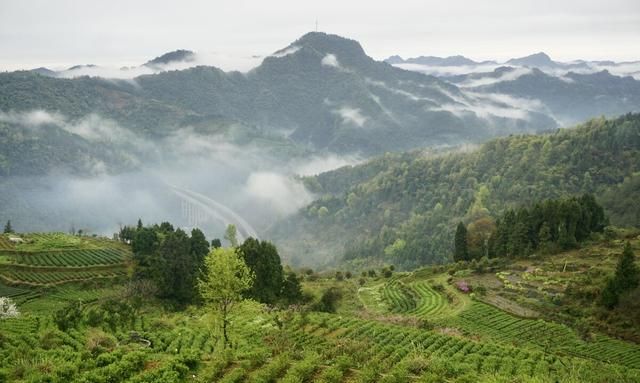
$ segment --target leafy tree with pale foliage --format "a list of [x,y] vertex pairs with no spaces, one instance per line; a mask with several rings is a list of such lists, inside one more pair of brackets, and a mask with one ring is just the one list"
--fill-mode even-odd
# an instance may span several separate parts
[[0,319],[13,318],[19,316],[19,312],[16,305],[11,298],[5,297],[0,297]]
[[225,348],[229,343],[227,330],[229,321],[228,316],[235,305],[243,299],[242,293],[251,288],[254,279],[254,275],[234,248],[215,248],[205,257],[205,271],[203,277],[199,280],[198,287],[203,300],[215,310],[216,314],[220,317]]
[[237,229],[235,225],[233,224],[229,224],[226,229],[225,231],[224,238],[225,239],[231,244],[231,247],[236,247],[239,245],[237,237]]

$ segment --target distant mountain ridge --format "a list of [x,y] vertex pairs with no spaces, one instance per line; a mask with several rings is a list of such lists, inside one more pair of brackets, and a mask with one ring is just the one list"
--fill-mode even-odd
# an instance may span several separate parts
[[494,65],[519,66],[532,68],[561,69],[573,70],[582,69],[584,70],[591,69],[593,65],[608,66],[616,66],[634,64],[640,64],[640,61],[617,62],[610,60],[596,60],[592,61],[584,60],[577,60],[570,62],[562,62],[553,60],[549,55],[544,52],[538,52],[533,54],[521,57],[514,58],[504,61],[493,60],[477,61],[461,55],[457,55],[445,57],[431,56],[421,56],[404,59],[398,55],[393,55],[384,60],[386,62],[392,65],[415,64],[440,67],[447,66],[455,67],[458,66],[479,66]]
[[175,51],[169,52],[150,60],[143,65],[152,67],[156,66],[165,65],[172,63],[185,62],[190,62],[195,60],[195,54],[193,51],[180,49]]
[[395,55],[383,60],[391,65],[406,63],[439,66],[456,66],[475,65],[496,64],[496,61],[483,61],[481,62],[475,61],[464,56],[458,55],[445,57],[429,56],[421,56],[413,58],[404,59],[399,56]]
[[[503,102],[467,94],[456,86],[435,77],[403,70],[370,58],[358,42],[335,35],[310,32],[262,61],[261,65],[247,73],[226,72],[214,67],[202,66],[136,77],[133,81],[111,81],[98,78],[55,79],[18,72],[0,74],[0,110],[54,110],[72,118],[96,112],[127,127],[151,136],[158,136],[186,123],[192,118],[219,116],[274,133],[286,135],[301,146],[341,153],[360,153],[368,156],[388,151],[405,150],[425,146],[446,146],[479,141],[498,135],[544,130],[557,126],[552,119],[535,110],[513,110]],[[189,51],[176,51],[157,58],[156,63],[191,57]]]

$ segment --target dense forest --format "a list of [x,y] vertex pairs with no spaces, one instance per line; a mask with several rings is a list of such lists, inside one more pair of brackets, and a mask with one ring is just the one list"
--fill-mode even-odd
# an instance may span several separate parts
[[[376,260],[408,268],[431,263],[450,262],[453,252],[453,235],[459,220],[469,224],[485,216],[497,217],[507,209],[545,199],[592,193],[603,205],[613,224],[639,225],[629,212],[635,210],[634,203],[629,211],[619,207],[618,201],[632,201],[634,184],[632,175],[640,170],[640,115],[630,114],[614,119],[597,118],[573,128],[540,135],[520,135],[492,140],[475,149],[437,155],[419,151],[408,154],[388,154],[367,164],[338,170],[305,180],[307,186],[322,197],[272,231],[284,254],[295,263],[298,256],[292,249],[304,248],[318,264],[330,264],[335,254],[341,254],[355,265]],[[617,194],[617,190],[630,192]]]
[[486,257],[519,257],[528,256],[538,252],[547,254],[574,249],[582,242],[590,238],[593,233],[602,233],[608,224],[603,209],[589,193],[578,198],[550,199],[539,202],[529,207],[524,206],[516,209],[509,209],[494,222],[489,216],[481,217],[467,226],[462,221],[458,224],[455,235],[453,261],[469,261]]

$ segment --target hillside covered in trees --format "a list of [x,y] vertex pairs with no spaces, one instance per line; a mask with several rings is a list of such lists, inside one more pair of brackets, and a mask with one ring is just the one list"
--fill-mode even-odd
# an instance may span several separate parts
[[[486,217],[497,217],[507,209],[534,203],[539,200],[591,193],[603,204],[612,224],[639,225],[636,203],[617,204],[620,200],[631,201],[635,183],[633,173],[640,171],[640,115],[630,114],[614,119],[594,119],[576,127],[541,135],[520,135],[492,140],[477,148],[442,154],[419,151],[406,154],[388,154],[359,166],[345,168],[305,179],[306,185],[320,197],[296,215],[275,227],[272,232],[284,255],[292,260],[315,264],[328,264],[342,258],[355,264],[375,261],[390,263],[407,268],[425,264],[449,262],[453,253],[453,234],[459,221],[469,224]],[[620,189],[630,193],[616,193]]]

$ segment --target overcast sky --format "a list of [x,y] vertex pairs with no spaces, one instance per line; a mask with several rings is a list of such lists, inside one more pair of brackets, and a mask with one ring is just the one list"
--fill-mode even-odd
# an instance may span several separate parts
[[106,65],[137,65],[165,52],[180,48],[190,49],[219,58],[221,67],[244,66],[248,57],[267,55],[285,46],[303,34],[314,29],[317,17],[320,31],[337,34],[359,40],[370,56],[381,59],[396,53],[404,56],[462,54],[475,59],[503,59],[543,51],[560,60],[591,59],[640,60],[640,0],[452,0],[438,1],[416,0],[374,1],[323,0],[319,1],[285,0],[254,1],[232,0],[193,1],[131,0],[0,0],[0,70],[46,66],[59,68],[74,64],[91,63]]

